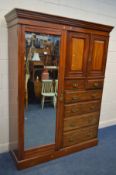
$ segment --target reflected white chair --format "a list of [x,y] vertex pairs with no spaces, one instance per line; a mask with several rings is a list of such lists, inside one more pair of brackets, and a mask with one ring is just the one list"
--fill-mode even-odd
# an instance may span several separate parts
[[25,77],[25,101],[26,111],[28,107],[28,90],[27,86],[30,75],[28,74],[26,74]]
[[57,97],[58,91],[58,80],[56,78],[55,83],[55,94]]
[[56,101],[56,97],[53,84],[53,80],[42,80],[42,88],[41,92],[42,98],[41,105],[42,103],[42,110],[44,108],[45,98],[46,97],[52,97],[52,101],[55,108]]
[[55,100],[55,107],[57,103],[58,90],[58,80],[56,78],[55,83],[55,94],[56,100],[55,98],[56,102]]

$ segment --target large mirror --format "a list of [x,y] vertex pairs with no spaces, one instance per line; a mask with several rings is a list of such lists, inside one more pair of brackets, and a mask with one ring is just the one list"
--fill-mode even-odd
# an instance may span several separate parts
[[24,74],[25,82],[25,102],[24,125],[24,148],[27,149],[34,147],[42,146],[47,144],[51,144],[55,142],[55,138],[56,116],[56,107],[57,103],[58,85],[58,72],[60,44],[60,37],[55,35],[49,35],[40,33],[26,32],[25,35],[25,76]]

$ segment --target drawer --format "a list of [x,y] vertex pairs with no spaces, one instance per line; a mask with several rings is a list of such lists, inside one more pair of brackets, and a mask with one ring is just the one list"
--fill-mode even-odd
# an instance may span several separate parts
[[75,91],[77,92],[73,91],[72,92],[68,91],[65,91],[64,97],[65,101],[65,103],[73,103],[81,101],[94,100],[96,100],[101,99],[102,95],[102,90],[92,90],[90,91]]
[[103,87],[103,79],[95,79],[97,80],[93,79],[95,80],[87,80],[86,87],[86,89],[102,89]]
[[76,116],[77,115],[84,114],[92,112],[94,112],[98,111],[99,112],[101,104],[101,102],[99,101],[91,101],[89,102],[81,102],[74,104],[69,104],[71,105],[68,104],[64,106],[65,116],[66,117]]
[[87,141],[93,139],[97,137],[98,129],[98,127],[96,126],[91,126],[93,127],[82,128],[84,129],[79,129],[72,131],[68,132],[64,132],[63,139],[63,147],[67,147],[72,145],[81,143],[85,141]]
[[66,118],[64,121],[64,131],[69,131],[75,129],[81,128],[82,127],[86,127],[92,125],[97,125],[99,121],[99,114],[100,116],[99,112],[93,112],[95,113],[91,113],[78,116],[69,118]]
[[85,81],[83,80],[65,80],[64,87],[65,90],[73,90],[84,89],[85,85]]

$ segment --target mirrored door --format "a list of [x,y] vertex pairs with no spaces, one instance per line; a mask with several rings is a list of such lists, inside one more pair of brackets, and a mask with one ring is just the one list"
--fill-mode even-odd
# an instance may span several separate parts
[[25,49],[24,66],[25,73],[24,75],[25,83],[24,110],[24,149],[28,149],[37,147],[41,147],[41,146],[55,143],[56,113],[57,107],[58,85],[58,76],[60,52],[60,36],[52,34],[47,34],[43,32],[40,33],[36,32],[25,32]]

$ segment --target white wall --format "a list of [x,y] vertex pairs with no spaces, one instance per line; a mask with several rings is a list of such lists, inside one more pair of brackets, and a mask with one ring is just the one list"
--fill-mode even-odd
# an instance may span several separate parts
[[[7,33],[7,29],[5,20],[4,15],[15,7],[20,8],[53,14],[85,20],[93,22],[102,23],[104,24],[116,26],[116,1],[114,0],[59,0],[0,0],[0,152],[8,151],[9,139],[9,127],[8,98],[8,56]],[[116,70],[116,29],[114,28],[111,34],[108,52],[108,58],[106,70],[106,76],[103,96],[101,113],[100,126],[101,127],[107,126],[111,125],[116,124],[116,116],[115,118],[116,112]]]

